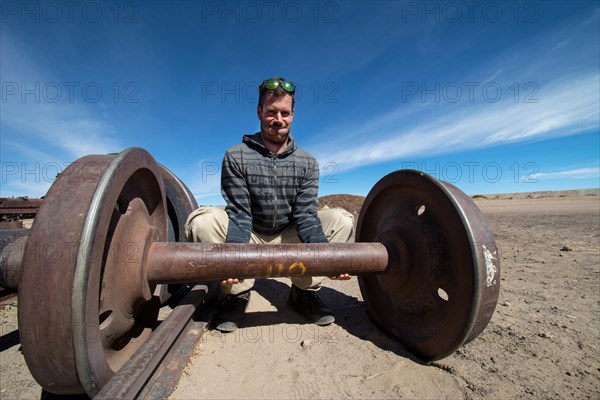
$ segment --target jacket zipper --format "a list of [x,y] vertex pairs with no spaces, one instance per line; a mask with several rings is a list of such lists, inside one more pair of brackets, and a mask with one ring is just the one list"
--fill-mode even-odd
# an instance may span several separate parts
[[276,162],[277,156],[273,154],[273,169],[274,183],[273,187],[274,193],[274,204],[273,217],[272,234],[274,234],[276,226],[277,210],[277,173]]

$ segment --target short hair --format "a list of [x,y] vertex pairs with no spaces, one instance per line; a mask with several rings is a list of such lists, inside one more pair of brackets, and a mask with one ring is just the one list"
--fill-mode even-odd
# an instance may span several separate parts
[[286,79],[282,77],[271,77],[273,78],[268,78],[263,81],[258,87],[259,93],[258,106],[262,107],[266,97],[268,93],[272,93],[275,98],[279,98],[283,97],[287,95],[291,96],[292,102],[292,110],[294,109],[295,99],[295,93],[288,92],[283,89],[281,85],[274,90],[267,89],[265,85],[266,80],[270,80],[286,81]]

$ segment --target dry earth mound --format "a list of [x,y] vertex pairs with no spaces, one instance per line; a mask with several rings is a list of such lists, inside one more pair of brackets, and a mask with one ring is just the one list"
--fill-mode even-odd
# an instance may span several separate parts
[[365,199],[365,197],[361,196],[352,195],[346,194],[336,194],[334,195],[329,195],[318,198],[320,208],[325,206],[329,206],[331,208],[340,207],[357,216],[359,213]]

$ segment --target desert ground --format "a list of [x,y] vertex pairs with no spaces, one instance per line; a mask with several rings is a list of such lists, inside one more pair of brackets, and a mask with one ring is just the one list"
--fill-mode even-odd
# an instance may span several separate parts
[[[588,190],[491,195],[475,199],[494,231],[501,258],[501,291],[497,307],[490,323],[480,336],[445,359],[431,363],[421,363],[373,324],[366,313],[356,278],[349,281],[326,281],[320,297],[335,311],[336,323],[326,327],[318,327],[304,322],[303,318],[285,307],[290,280],[284,279],[258,280],[242,327],[236,333],[225,334],[209,329],[197,345],[171,399],[416,399],[481,399],[486,398],[509,399],[525,398],[600,399],[600,198],[598,189]],[[18,304],[15,300],[0,307],[0,399],[35,399],[41,397],[41,389],[31,378],[20,351],[16,317]],[[341,205],[357,215],[362,197],[343,196],[322,201],[332,206]]]

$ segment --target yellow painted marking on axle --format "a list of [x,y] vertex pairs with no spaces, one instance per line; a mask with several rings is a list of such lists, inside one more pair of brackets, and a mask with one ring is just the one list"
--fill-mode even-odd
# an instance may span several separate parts
[[277,264],[277,267],[278,275],[276,276],[281,277],[282,275],[282,273],[284,269],[284,265],[282,264]]
[[[295,261],[290,267],[288,271],[290,276],[302,276],[306,273],[306,268],[302,261]],[[300,269],[300,273],[296,275],[295,275],[291,272],[296,268],[298,268]]]
[[[275,265],[271,264],[267,264],[265,276],[268,277],[298,276],[303,276],[306,272],[306,267],[302,261],[296,261],[286,268],[285,265],[280,263]],[[254,267],[255,265],[251,264],[246,267],[246,272],[255,272],[249,270]],[[295,273],[294,270],[299,270]]]
[[256,274],[256,270],[257,266],[256,264],[250,263],[251,264],[247,264],[245,268],[245,275],[249,276],[254,275]]

